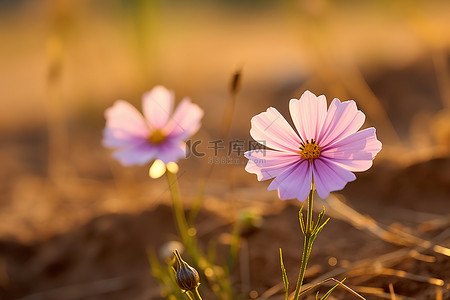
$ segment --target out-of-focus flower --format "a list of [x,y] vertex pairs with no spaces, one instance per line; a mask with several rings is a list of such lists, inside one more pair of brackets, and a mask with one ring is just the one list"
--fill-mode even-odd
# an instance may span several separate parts
[[266,180],[274,178],[267,190],[278,190],[279,197],[284,200],[296,198],[301,201],[306,200],[313,181],[320,198],[326,198],[330,192],[342,189],[347,183],[356,179],[352,172],[364,171],[372,166],[372,161],[377,153],[381,150],[381,142],[377,140],[374,127],[369,128],[359,131],[365,120],[365,115],[358,110],[354,101],[341,102],[335,97],[327,112],[327,103],[324,94],[318,97],[307,90],[299,99],[291,99],[289,107],[291,116],[298,133],[294,131],[283,116],[272,106],[267,111],[254,116],[251,121],[252,126],[250,134],[256,141],[265,145],[268,149],[261,149],[248,151],[244,154],[249,160],[245,169],[250,173],[256,174],[259,181]]
[[143,115],[133,106],[128,102],[121,100],[116,101],[113,106],[105,110],[106,124],[103,134],[103,146],[118,149],[112,155],[125,166],[134,165],[143,165],[155,159],[159,159],[166,164],[170,162],[175,162],[186,155],[186,147],[184,141],[200,128],[203,111],[198,105],[191,103],[190,98],[184,98],[173,113],[174,99],[174,93],[161,86],[156,86],[151,91],[144,93],[142,101]]
[[[169,263],[173,261],[174,256],[174,251],[176,250],[182,253],[183,253],[184,249],[185,249],[182,243],[178,241],[172,240],[163,244],[159,249],[158,253],[160,258],[167,263]],[[175,262],[176,263],[176,267],[177,267],[177,263]]]

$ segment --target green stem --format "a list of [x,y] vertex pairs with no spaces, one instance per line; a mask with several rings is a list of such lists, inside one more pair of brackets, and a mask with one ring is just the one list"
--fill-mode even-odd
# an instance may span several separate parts
[[193,300],[202,300],[202,298],[199,293],[198,290],[198,288],[195,288],[195,290],[187,291],[187,292]]
[[308,197],[308,208],[307,217],[305,227],[305,236],[303,252],[302,257],[301,266],[294,296],[293,300],[298,300],[303,281],[306,271],[306,269],[310,254],[311,253],[313,229],[313,194],[314,190],[312,187]]
[[189,300],[194,300],[194,299],[189,291],[186,291],[185,294]]
[[167,175],[169,188],[171,195],[173,207],[175,219],[183,244],[188,248],[191,239],[188,233],[189,226],[186,220],[186,217],[184,213],[184,209],[182,203],[179,189],[178,180],[175,174],[167,170],[166,173]]

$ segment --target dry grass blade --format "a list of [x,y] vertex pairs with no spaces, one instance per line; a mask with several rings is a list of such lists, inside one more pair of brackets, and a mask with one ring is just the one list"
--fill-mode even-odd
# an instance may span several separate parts
[[411,250],[410,255],[413,258],[417,260],[423,261],[424,262],[433,263],[436,261],[436,257],[428,255],[423,254],[419,252],[416,250]]
[[434,245],[433,247],[433,251],[435,251],[435,252],[443,255],[450,256],[450,250],[449,248],[438,245]]
[[371,295],[375,296],[382,299],[386,299],[393,300],[391,299],[400,300],[415,300],[415,298],[404,296],[395,295],[396,298],[392,298],[392,293],[387,293],[383,291],[385,290],[381,288],[371,287],[360,286],[358,287],[353,288],[360,293]]
[[318,283],[313,286],[306,289],[302,292],[299,294],[302,294],[306,292],[312,288],[319,285],[324,283],[328,281],[333,281],[338,285],[343,288],[348,292],[358,298],[361,299],[365,300],[366,299],[357,293],[357,292],[346,285],[341,281],[339,281],[334,278],[330,278],[326,280],[325,280],[320,283]]
[[450,215],[446,215],[427,221],[421,223],[418,228],[419,231],[424,232],[438,229],[448,227],[450,224]]
[[396,296],[394,291],[393,284],[391,283],[389,283],[389,291],[391,296],[391,300],[396,300]]
[[426,276],[409,273],[402,270],[399,270],[387,268],[383,268],[378,274],[395,276],[421,282],[427,283],[438,286],[444,286],[444,281],[440,279]]
[[256,299],[261,300],[263,300],[268,299],[278,293],[283,289],[285,283],[281,282],[268,289],[258,298]]
[[361,214],[341,201],[335,196],[330,194],[330,196],[324,202],[327,206],[328,213],[333,217],[338,218],[344,221],[349,222],[356,228],[366,230],[385,241],[402,246],[417,246],[426,249],[432,247],[432,250],[438,253],[445,255],[450,256],[450,249],[433,243],[404,232],[397,229],[393,229],[390,231],[383,229],[376,221],[371,218]]
[[442,288],[438,287],[436,287],[436,298],[434,299],[439,300],[443,300],[443,295]]

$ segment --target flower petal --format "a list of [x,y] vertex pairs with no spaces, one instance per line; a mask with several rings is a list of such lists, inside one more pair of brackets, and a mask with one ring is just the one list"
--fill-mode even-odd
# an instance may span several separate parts
[[312,169],[309,162],[306,160],[301,160],[285,170],[282,174],[276,177],[271,183],[268,188],[268,191],[278,189],[279,198],[283,200],[292,199],[297,199],[303,201],[307,198],[310,190],[311,190],[312,176]]
[[202,109],[197,105],[192,103],[189,98],[184,98],[178,106],[175,111],[167,126],[167,131],[170,137],[178,138],[183,141],[197,132],[201,125],[201,119],[204,113]]
[[330,192],[343,189],[347,183],[356,179],[356,176],[351,172],[335,164],[331,161],[325,158],[320,158],[313,161],[313,173],[315,186],[320,197],[324,199],[328,196]]
[[162,86],[155,86],[151,91],[144,93],[142,103],[144,115],[147,120],[149,124],[153,128],[162,129],[167,123],[172,113],[174,100],[174,96],[173,92],[169,90]]
[[381,149],[382,145],[376,136],[376,129],[372,127],[360,131],[345,138],[333,144],[332,144],[321,152],[321,156],[331,160],[336,164],[350,171],[359,171],[357,172],[365,171],[372,166],[372,161],[376,155]]
[[261,149],[257,150],[253,150],[245,152],[244,156],[249,159],[249,160],[245,168],[246,171],[250,173],[256,174],[259,181],[270,179],[279,175],[285,171],[289,166],[297,162],[302,158],[297,154],[293,154],[288,152],[284,152],[265,149]]
[[103,131],[103,136],[102,145],[105,147],[115,148],[118,147],[127,147],[139,144],[145,142],[147,138],[140,136],[136,136],[129,133],[129,132],[122,129],[106,128]]
[[318,97],[309,91],[305,91],[302,95],[299,100],[295,99],[290,100],[289,106],[291,117],[298,132],[302,140],[306,143],[306,140],[317,139],[324,121],[327,114],[327,103],[324,94]]
[[147,137],[149,133],[148,127],[144,119],[139,111],[133,106],[129,103],[122,100],[117,100],[112,107],[108,108],[105,112],[106,123],[106,127],[109,130],[118,130],[122,133],[115,136],[126,136]]
[[186,146],[184,142],[180,142],[175,140],[173,141],[169,141],[159,146],[158,147],[157,153],[156,157],[162,161],[166,164],[170,162],[176,162],[181,158],[185,158],[186,156]]
[[253,117],[251,121],[252,126],[250,133],[253,138],[258,142],[270,148],[283,151],[298,152],[301,141],[299,137],[281,114],[275,108],[271,107],[265,112],[263,112]]
[[141,165],[145,164],[154,159],[157,153],[157,149],[153,146],[148,143],[140,143],[142,144],[132,146],[125,149],[120,150],[113,153],[113,157],[117,159],[122,165],[126,166],[137,165]]
[[341,103],[336,97],[330,105],[322,128],[317,138],[317,142],[320,147],[325,147],[331,143],[338,141],[358,131],[364,123],[365,116],[361,111],[357,110],[356,104],[353,100],[347,101]]

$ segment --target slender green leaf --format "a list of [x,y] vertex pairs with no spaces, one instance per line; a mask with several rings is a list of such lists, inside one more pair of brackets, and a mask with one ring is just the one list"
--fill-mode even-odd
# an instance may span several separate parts
[[280,250],[280,261],[281,265],[282,277],[284,285],[285,291],[285,299],[288,300],[289,295],[288,288],[289,284],[287,275],[283,260],[282,254],[282,250],[280,247],[279,252]]
[[321,224],[318,228],[315,233],[315,235],[318,235],[326,224],[327,224],[330,219],[331,218],[327,218],[323,223],[324,224]]
[[315,228],[314,226],[313,232],[317,230],[321,223],[325,213],[325,209],[323,207],[323,210],[319,213],[318,218],[316,224]]
[[304,220],[302,211],[303,205],[299,212],[299,221],[302,233],[304,234],[302,235],[306,235],[306,232]]

